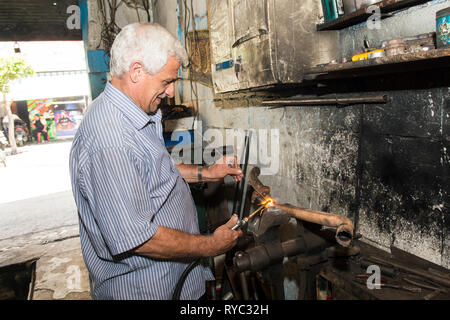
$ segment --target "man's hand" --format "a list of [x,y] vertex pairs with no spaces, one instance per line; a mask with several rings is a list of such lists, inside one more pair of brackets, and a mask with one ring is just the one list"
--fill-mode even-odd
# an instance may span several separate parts
[[238,215],[233,215],[229,221],[225,224],[217,228],[213,234],[211,239],[212,241],[213,252],[208,255],[216,256],[226,252],[235,246],[237,242],[239,237],[242,236],[242,231],[239,229],[236,231],[230,229],[235,226],[238,220]]
[[235,231],[231,229],[238,221],[237,215],[233,215],[231,219],[225,224],[217,228],[212,235],[205,235],[189,234],[175,229],[159,226],[152,238],[136,248],[132,250],[132,252],[154,258],[165,259],[171,259],[191,257],[213,257],[221,254],[229,250],[236,245],[239,237],[242,236],[242,230]]
[[204,168],[202,174],[206,181],[210,181],[212,182],[219,181],[223,179],[228,175],[232,176],[235,181],[238,182],[243,179],[243,173],[237,162],[237,156],[224,156],[211,166],[207,168]]

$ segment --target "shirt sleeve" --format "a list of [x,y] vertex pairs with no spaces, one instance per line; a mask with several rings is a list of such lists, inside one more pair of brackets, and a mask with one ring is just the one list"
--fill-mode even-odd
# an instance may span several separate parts
[[89,204],[104,239],[112,254],[117,255],[128,251],[142,244],[151,238],[159,227],[151,221],[156,211],[152,204],[149,191],[143,179],[147,169],[134,156],[131,151],[124,148],[110,148],[97,151],[91,158],[91,162],[84,179],[87,190],[90,195]]

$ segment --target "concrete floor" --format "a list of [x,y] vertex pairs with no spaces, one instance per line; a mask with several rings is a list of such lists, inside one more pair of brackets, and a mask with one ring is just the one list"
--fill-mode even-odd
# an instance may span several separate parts
[[37,145],[29,145],[19,148],[19,154],[10,156],[10,150],[6,149],[6,168],[0,163],[0,267],[32,261],[36,261],[35,268],[35,279],[31,283],[29,295],[33,300],[54,300],[67,299],[71,300],[90,299],[89,290],[88,273],[82,258],[79,237],[77,212],[71,189],[69,169],[69,154],[72,140],[66,140]]
[[58,141],[43,144],[38,144],[29,145],[19,148],[19,154],[6,156],[7,167],[0,166],[0,226],[0,239],[6,239],[12,237],[59,227],[78,224],[77,212],[71,189],[69,169],[69,154],[72,140]]

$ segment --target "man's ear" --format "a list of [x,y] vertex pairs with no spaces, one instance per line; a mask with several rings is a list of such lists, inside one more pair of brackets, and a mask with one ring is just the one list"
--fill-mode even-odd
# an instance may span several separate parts
[[133,83],[135,83],[139,82],[144,75],[145,74],[145,70],[142,63],[138,61],[136,61],[131,63],[129,71],[130,78]]

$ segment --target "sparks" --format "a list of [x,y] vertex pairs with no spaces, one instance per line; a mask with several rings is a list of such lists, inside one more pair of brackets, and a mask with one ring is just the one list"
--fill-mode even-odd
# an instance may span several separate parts
[[275,202],[273,198],[269,197],[265,197],[265,200],[261,202],[262,203],[260,204],[265,206],[265,208],[269,208],[269,207],[273,206],[274,201]]

